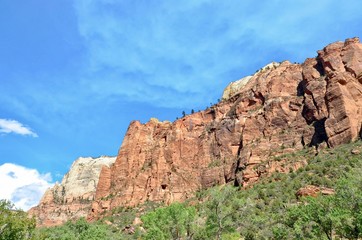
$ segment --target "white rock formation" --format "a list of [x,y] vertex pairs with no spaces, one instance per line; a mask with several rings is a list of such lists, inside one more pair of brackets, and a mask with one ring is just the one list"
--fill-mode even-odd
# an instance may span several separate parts
[[115,161],[116,157],[102,156],[98,158],[86,157],[81,157],[74,161],[71,167],[69,172],[64,176],[61,183],[54,186],[53,191],[54,197],[57,197],[65,202],[71,202],[76,199],[93,200],[98,182],[100,173],[102,166],[106,166],[110,167]]
[[222,97],[223,100],[226,100],[230,98],[239,92],[253,77],[267,70],[276,68],[281,64],[276,62],[271,62],[263,67],[254,74],[250,76],[247,76],[239,80],[232,82],[224,89]]
[[110,167],[115,162],[116,157],[101,156],[100,158],[82,157],[78,158],[72,165],[68,173],[63,178],[61,183],[56,183],[53,187],[48,189],[43,196],[38,206],[31,208],[28,212],[30,216],[36,216],[38,226],[53,226],[62,224],[68,220],[74,219],[78,219],[81,217],[86,217],[91,208],[91,204],[95,197],[98,182],[100,173],[103,166],[107,166]]

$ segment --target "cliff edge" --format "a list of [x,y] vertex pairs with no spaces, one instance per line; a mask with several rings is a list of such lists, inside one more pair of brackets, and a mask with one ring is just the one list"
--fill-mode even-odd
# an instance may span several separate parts
[[[193,196],[197,190],[230,182],[237,186],[247,186],[256,182],[261,176],[276,171],[287,172],[291,169],[296,169],[307,163],[298,161],[286,164],[282,161],[278,161],[277,157],[308,147],[313,147],[317,153],[319,148],[332,147],[355,140],[362,135],[362,45],[357,37],[341,42],[335,42],[319,51],[316,58],[307,58],[303,64],[294,64],[287,61],[269,64],[252,75],[232,83],[225,88],[222,101],[205,110],[184,117],[173,122],[161,122],[154,118],[144,124],[134,120],[129,126],[114,164],[99,168],[99,181],[84,178],[86,185],[92,183],[94,191],[80,193],[72,188],[72,178],[66,183],[56,186],[45,194],[39,206],[31,210],[32,214],[36,215],[43,225],[53,224],[88,214],[88,220],[96,219],[103,213],[120,206],[135,206],[148,201],[162,202],[167,204],[176,201],[183,201]],[[84,195],[87,200],[86,204],[80,201]],[[62,189],[66,192],[57,200]]]
[[[271,63],[252,75],[230,84],[223,93],[223,100],[209,109],[186,116],[174,122],[160,122],[154,119],[145,124],[135,121],[130,124],[114,165],[106,171],[102,171],[91,213],[89,219],[96,217],[100,213],[121,206],[135,206],[146,201],[154,201],[168,203],[175,201],[183,201],[192,196],[196,190],[233,181],[236,186],[244,186],[257,181],[260,176],[277,170],[286,172],[288,168],[299,168],[298,164],[285,166],[274,160],[278,156],[308,147],[332,147],[355,140],[362,134],[362,45],[357,37],[345,41],[332,43],[319,52],[317,57],[308,59],[302,64],[293,64],[287,61],[280,63]],[[108,184],[102,184],[103,179]]]

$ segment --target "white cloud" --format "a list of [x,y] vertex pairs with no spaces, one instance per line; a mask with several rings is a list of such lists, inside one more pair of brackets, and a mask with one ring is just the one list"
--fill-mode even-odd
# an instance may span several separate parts
[[29,135],[34,137],[38,137],[38,135],[29,128],[25,126],[21,123],[15,120],[5,119],[0,119],[0,133],[14,133],[22,135]]
[[53,185],[50,173],[40,174],[37,170],[28,168],[10,163],[6,163],[0,166],[0,199],[7,199],[13,202],[17,208],[21,208],[25,211],[38,204],[39,201],[46,190]]

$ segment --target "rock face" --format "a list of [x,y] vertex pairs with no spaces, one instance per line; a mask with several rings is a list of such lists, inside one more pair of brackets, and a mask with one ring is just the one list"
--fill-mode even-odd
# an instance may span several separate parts
[[61,224],[70,219],[77,219],[81,217],[86,217],[91,208],[91,204],[95,197],[96,190],[99,180],[101,169],[108,168],[115,162],[116,157],[107,157],[103,156],[99,158],[79,158],[73,163],[69,172],[65,175],[60,184],[56,183],[54,187],[48,189],[40,201],[39,205],[29,210],[29,215],[34,215],[37,219],[37,224],[40,226],[52,226]]
[[316,186],[312,185],[308,185],[304,187],[299,189],[296,193],[296,197],[299,198],[308,196],[312,197],[316,197],[320,194],[325,195],[331,195],[335,194],[335,190],[331,188],[321,187]]
[[293,64],[288,61],[270,64],[250,76],[230,84],[223,93],[223,100],[209,109],[186,116],[174,122],[160,122],[154,119],[145,124],[135,121],[130,124],[114,165],[102,170],[89,219],[96,217],[100,213],[119,206],[134,206],[147,201],[169,202],[186,200],[197,190],[232,181],[236,186],[246,186],[258,180],[261,175],[277,170],[286,171],[275,159],[279,155],[299,150],[305,146],[322,147],[332,147],[357,139],[362,133],[362,45],[357,38],[331,44],[319,51],[317,57],[308,59],[302,64]]
[[249,81],[249,80],[260,72],[265,70],[274,69],[280,65],[280,63],[273,62],[265,66],[259,70],[253,75],[251,76],[247,76],[241,79],[231,83],[225,88],[222,97],[222,99],[225,100],[229,99],[240,91]]
[[[293,64],[287,61],[280,63],[272,63],[259,70],[253,75],[232,83],[225,88],[222,101],[206,110],[186,116],[173,122],[160,122],[154,118],[145,124],[135,121],[131,122],[116,159],[78,159],[61,183],[48,190],[41,201],[40,205],[30,210],[31,214],[36,215],[40,225],[52,225],[61,223],[66,220],[87,215],[89,220],[97,218],[101,213],[120,206],[134,206],[149,201],[169,203],[176,201],[183,201],[191,197],[197,190],[230,182],[237,186],[247,186],[257,181],[261,176],[275,171],[286,172],[297,169],[306,162],[284,163],[280,156],[307,147],[332,147],[357,139],[362,133],[362,45],[357,37],[345,41],[331,44],[319,51],[317,57],[308,59],[302,64]],[[320,190],[312,189],[313,193]]]

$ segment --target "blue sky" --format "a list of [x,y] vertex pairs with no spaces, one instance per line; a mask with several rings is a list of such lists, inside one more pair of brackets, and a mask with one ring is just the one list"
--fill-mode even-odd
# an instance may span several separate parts
[[[218,101],[226,84],[251,74],[271,61],[303,62],[306,57],[314,57],[317,51],[329,43],[355,36],[362,37],[361,0],[354,0],[286,1],[273,0],[265,1],[240,0],[218,1],[200,1],[96,0],[0,0],[0,182],[7,181],[0,188],[0,198],[9,198],[25,209],[37,202],[44,189],[55,181],[59,181],[74,160],[80,156],[116,155],[130,120],[145,122],[153,116],[162,120],[174,120],[184,111],[198,110]],[[28,197],[24,199],[24,192],[32,192]],[[24,171],[30,174],[19,174]]]

